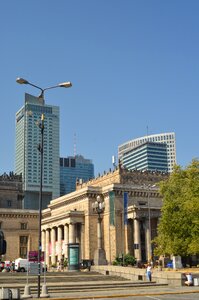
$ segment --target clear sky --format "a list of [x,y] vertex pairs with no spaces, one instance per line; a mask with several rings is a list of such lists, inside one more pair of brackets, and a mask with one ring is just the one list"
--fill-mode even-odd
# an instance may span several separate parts
[[182,166],[188,165],[193,158],[198,158],[199,148],[199,40],[199,0],[193,0],[50,0],[8,0],[0,2],[0,99],[1,107],[0,130],[1,149],[0,162],[0,173],[14,171],[15,139],[15,113],[24,103],[25,92],[38,96],[39,91],[31,86],[16,84],[16,77],[22,77],[43,88],[65,81],[72,81],[73,87],[69,89],[56,89],[45,92],[46,103],[60,106],[60,156],[74,155],[74,135],[76,135],[76,153],[93,160],[96,175],[110,168],[112,155],[117,155],[118,145],[131,139],[146,135],[148,125],[148,133],[153,134],[172,131],[176,132],[177,163]]

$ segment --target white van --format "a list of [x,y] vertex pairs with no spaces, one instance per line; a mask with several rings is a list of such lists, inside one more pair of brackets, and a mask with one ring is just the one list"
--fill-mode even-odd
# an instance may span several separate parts
[[28,259],[25,259],[19,258],[15,260],[15,271],[20,272],[26,272],[28,269],[28,263],[29,265]]
[[[25,259],[19,258],[15,260],[15,271],[20,272],[27,272],[27,269],[30,273],[31,271],[32,270],[37,270],[38,273],[38,263],[36,262],[29,262],[28,259]],[[41,272],[44,272],[44,266],[45,266],[44,262],[41,262]],[[46,266],[46,270],[47,272],[47,268]]]

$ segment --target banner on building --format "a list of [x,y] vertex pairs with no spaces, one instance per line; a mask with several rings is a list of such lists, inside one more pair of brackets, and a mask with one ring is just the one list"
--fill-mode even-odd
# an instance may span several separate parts
[[[38,251],[29,251],[28,254],[28,261],[31,262],[38,262]],[[41,260],[43,263],[44,259],[44,252],[41,252],[40,258],[40,262]]]
[[124,225],[127,225],[128,223],[128,192],[124,192],[124,196],[123,194],[124,198]]
[[109,193],[109,198],[110,214],[110,225],[116,226],[115,225],[115,195],[113,191],[112,191],[110,192]]

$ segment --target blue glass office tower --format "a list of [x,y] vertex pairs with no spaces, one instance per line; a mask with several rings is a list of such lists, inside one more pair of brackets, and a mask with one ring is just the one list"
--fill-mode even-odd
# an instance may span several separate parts
[[129,170],[144,170],[168,172],[168,164],[167,151],[167,147],[166,143],[160,143],[146,142],[136,147],[131,150],[124,153],[121,161],[123,166]]
[[170,132],[166,133],[162,133],[149,135],[130,140],[118,146],[118,158],[121,162],[122,161],[124,153],[128,152],[136,147],[145,143],[148,142],[162,143],[167,145],[167,150],[168,168],[168,172],[172,172],[175,164],[177,163],[176,160],[176,144],[175,133],[173,132]]
[[66,158],[60,158],[60,194],[61,196],[67,194],[76,190],[76,181],[78,180],[82,180],[82,182],[86,182],[90,179],[94,178],[94,166],[91,159],[86,159],[81,155],[77,155],[75,156],[70,156]]
[[39,126],[38,126],[41,119],[41,115],[44,114],[44,138],[43,161],[43,179],[42,208],[46,208],[50,201],[60,196],[60,181],[59,158],[59,107],[45,104],[43,99],[40,99],[26,93],[25,96],[25,104],[16,114],[16,140],[15,163],[15,170],[16,174],[22,174],[24,194],[23,208],[28,209],[38,209],[39,205],[40,175],[40,153],[38,150],[38,146],[41,141],[41,132]]

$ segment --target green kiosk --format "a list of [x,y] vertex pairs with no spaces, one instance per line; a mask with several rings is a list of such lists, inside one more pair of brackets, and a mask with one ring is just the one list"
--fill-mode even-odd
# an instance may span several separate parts
[[79,243],[69,243],[68,246],[68,271],[78,271],[80,270],[79,255]]

